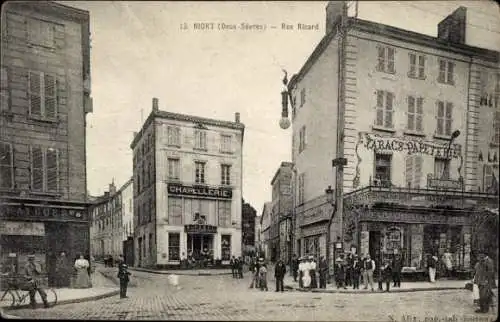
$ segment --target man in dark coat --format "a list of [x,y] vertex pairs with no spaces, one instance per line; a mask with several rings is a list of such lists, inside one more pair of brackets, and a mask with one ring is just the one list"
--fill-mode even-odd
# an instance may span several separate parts
[[37,308],[36,307],[36,302],[35,297],[37,290],[42,300],[45,308],[49,308],[49,304],[47,300],[47,295],[45,291],[42,287],[42,269],[40,264],[35,261],[35,255],[31,253],[28,257],[28,263],[25,265],[23,273],[26,283],[25,285],[29,292],[30,304],[33,309]]
[[232,256],[230,260],[231,270],[233,279],[234,278],[236,278],[237,269],[236,268],[236,264],[237,258],[236,260],[235,256]]
[[284,290],[284,277],[286,273],[286,267],[283,261],[280,258],[277,263],[275,267],[275,272],[274,274],[276,282],[276,292],[280,292],[279,291],[283,292]]
[[382,284],[384,281],[386,285],[386,292],[389,292],[390,288],[390,281],[392,277],[392,266],[389,260],[387,259],[386,258],[383,265],[378,265],[380,266],[379,285],[379,289],[383,291]]
[[63,251],[62,251],[57,259],[56,266],[56,285],[59,287],[69,287],[70,285],[70,281],[72,270],[71,264],[68,259],[65,252]]
[[479,263],[476,263],[475,268],[474,284],[477,284],[479,289],[479,302],[480,308],[474,312],[478,313],[487,313],[492,300],[493,294],[492,290],[495,286],[495,273],[493,261],[489,258],[482,249],[478,254]]
[[337,288],[341,288],[342,286],[345,290],[346,289],[345,282],[345,270],[343,262],[344,261],[340,258],[339,257],[336,261],[335,268],[335,278],[337,286]]
[[319,263],[319,287],[322,288],[326,288],[327,280],[328,268],[328,264],[324,256],[322,256]]
[[393,259],[392,264],[392,271],[393,287],[400,287],[401,285],[401,278],[402,262],[400,254],[396,254]]
[[119,268],[117,276],[119,278],[120,282],[120,298],[127,298],[126,291],[127,293],[127,288],[129,280],[129,276],[132,274],[128,271],[128,267],[123,261],[120,265],[119,263]]
[[295,283],[297,281],[298,273],[298,267],[299,261],[296,254],[294,254],[291,263],[291,269],[294,280]]
[[360,280],[362,265],[361,260],[360,262],[357,255],[354,255],[351,271],[351,276],[353,285],[353,289],[359,289]]
[[237,278],[243,279],[243,268],[244,262],[241,256],[237,259],[237,266],[236,264],[237,274]]

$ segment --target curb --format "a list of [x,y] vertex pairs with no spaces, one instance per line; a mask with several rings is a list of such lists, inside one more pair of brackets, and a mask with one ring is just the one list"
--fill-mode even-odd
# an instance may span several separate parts
[[160,271],[152,270],[137,268],[133,268],[129,267],[129,270],[134,271],[149,273],[166,275],[173,274],[183,276],[217,276],[228,275],[232,275],[232,273],[230,272],[217,272],[213,273],[193,272],[171,271]]
[[[309,293],[328,293],[333,294],[331,293],[354,294],[378,294],[386,293],[388,292],[376,290],[371,292],[367,290],[358,290],[354,291],[342,290],[336,290],[306,289],[296,287],[292,287],[288,286],[290,288],[294,291]],[[400,289],[394,288],[396,289],[391,289],[389,293],[405,293],[409,292],[430,291],[456,290],[466,290],[465,287],[434,287],[432,288],[416,288]]]

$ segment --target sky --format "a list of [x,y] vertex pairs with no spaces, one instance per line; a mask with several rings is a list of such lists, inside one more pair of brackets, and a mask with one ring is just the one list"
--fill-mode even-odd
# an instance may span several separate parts
[[[130,146],[134,131],[138,131],[151,110],[153,97],[158,97],[160,110],[233,121],[235,112],[239,112],[246,127],[243,146],[243,197],[261,214],[264,202],[271,201],[271,181],[281,161],[291,161],[291,127],[285,131],[278,126],[281,110],[282,69],[287,70],[290,75],[298,72],[325,33],[325,15],[326,1],[306,2],[244,2],[56,1],[63,4],[90,11],[91,25],[91,68],[94,111],[87,116],[87,161],[88,189],[91,195],[103,194],[113,179],[118,188],[132,176],[132,153]],[[471,45],[500,50],[500,14],[494,1],[471,1],[365,2],[359,1],[357,17],[433,36],[437,36],[437,23],[461,5],[468,8],[469,29],[474,31],[475,38],[466,40]],[[193,30],[194,22],[234,24],[264,24],[269,27],[264,31],[246,30]],[[281,30],[281,23],[294,24],[318,24],[319,30]],[[185,22],[189,30],[180,28]]]

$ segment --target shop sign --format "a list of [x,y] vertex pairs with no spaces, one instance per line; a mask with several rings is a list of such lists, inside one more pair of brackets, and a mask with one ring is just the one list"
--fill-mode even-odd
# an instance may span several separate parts
[[85,209],[65,209],[47,206],[45,207],[36,206],[32,206],[8,205],[0,205],[0,218],[17,218],[41,220],[60,220],[83,221],[87,220],[87,214]]
[[366,149],[371,150],[380,151],[378,150],[397,152],[404,152],[410,155],[418,154],[423,155],[427,155],[435,157],[441,157],[460,158],[461,154],[461,144],[452,144],[448,154],[448,143],[439,143],[431,141],[413,140],[405,138],[383,137],[369,133],[365,133],[364,146]]
[[428,178],[428,187],[431,188],[441,189],[454,190],[460,190],[462,189],[463,181],[461,180],[440,179],[433,178],[430,175]]
[[463,225],[467,224],[467,218],[463,216],[441,215],[433,213],[409,213],[386,211],[370,211],[370,212],[362,214],[361,220],[366,221],[400,222],[413,223],[425,223],[446,224]]
[[216,198],[227,199],[232,199],[232,190],[229,188],[212,188],[200,186],[189,186],[177,184],[173,184],[169,183],[168,186],[168,193],[174,195],[184,195],[195,196]]
[[217,232],[217,226],[207,225],[196,224],[193,224],[189,225],[185,225],[185,232],[188,233],[205,233],[216,234]]
[[44,223],[32,222],[24,222],[4,221],[0,221],[0,235],[20,235],[41,236],[45,236]]

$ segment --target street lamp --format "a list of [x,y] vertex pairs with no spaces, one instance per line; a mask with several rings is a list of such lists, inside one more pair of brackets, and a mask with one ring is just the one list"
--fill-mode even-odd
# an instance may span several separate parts
[[455,130],[452,134],[449,140],[448,145],[446,152],[446,161],[443,170],[442,174],[441,179],[445,179],[445,175],[448,171],[449,163],[450,156],[449,156],[451,148],[451,146],[454,140],[460,135],[460,131],[459,130]]

